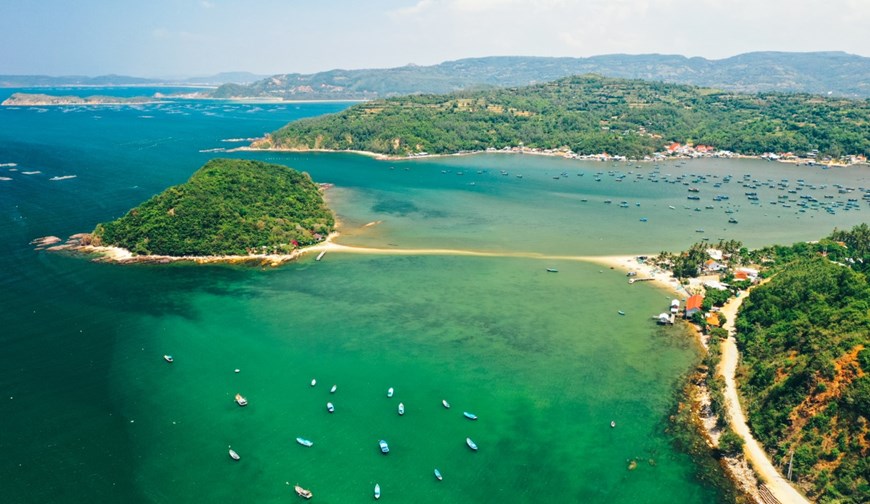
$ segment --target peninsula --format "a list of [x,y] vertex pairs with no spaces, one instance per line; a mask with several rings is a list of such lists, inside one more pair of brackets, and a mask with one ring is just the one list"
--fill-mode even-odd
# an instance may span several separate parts
[[188,182],[169,188],[135,208],[119,219],[97,225],[92,233],[79,238],[80,249],[99,247],[121,248],[136,256],[160,256],[161,260],[180,258],[193,261],[202,257],[230,260],[254,256],[263,257],[269,254],[290,255],[300,247],[323,241],[333,230],[335,223],[334,216],[324,203],[320,189],[306,173],[301,173],[281,165],[239,159],[213,159],[192,175]]
[[398,157],[513,149],[560,152],[567,156],[609,154],[638,159],[667,151],[676,142],[693,144],[697,150],[755,155],[771,152],[794,153],[800,156],[858,157],[864,159],[870,154],[870,102],[802,94],[744,94],[691,86],[584,75],[533,86],[436,95],[414,95],[358,104],[336,114],[295,121],[250,145],[261,149],[362,151]]

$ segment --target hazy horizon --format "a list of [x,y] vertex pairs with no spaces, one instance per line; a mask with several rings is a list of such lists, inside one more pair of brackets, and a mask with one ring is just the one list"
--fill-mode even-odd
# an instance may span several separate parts
[[[302,72],[292,69],[286,69],[281,71],[261,73],[246,70],[232,69],[218,70],[208,74],[201,73],[195,74],[153,75],[127,74],[116,72],[109,72],[101,74],[85,74],[79,73],[57,74],[22,74],[0,73],[0,75],[40,75],[52,77],[78,76],[83,77],[99,77],[115,75],[120,76],[153,79],[182,79],[205,78],[221,74],[246,73],[261,76],[268,76],[293,73],[308,74],[337,70],[344,70],[349,71],[397,68],[404,66],[430,66],[455,61],[469,59],[522,57],[539,58],[586,58],[612,56],[671,56],[684,57],[689,59],[704,56],[693,56],[681,54],[649,53],[609,53],[586,56],[552,56],[530,55],[497,55],[471,56],[440,61],[426,65],[410,62],[403,65],[396,65],[388,67],[367,66],[351,68],[326,68],[309,72]],[[863,55],[834,50],[827,51],[749,51],[719,58],[704,58],[713,61],[723,60],[750,53],[784,53],[805,54],[815,52],[837,52],[855,56],[868,57]]]
[[[580,3],[566,0],[375,0],[364,3],[336,1],[314,4],[290,3],[279,0],[240,2],[236,0],[156,0],[146,3],[122,3],[106,1],[14,0],[0,6],[0,43],[15,50],[6,53],[0,66],[0,74],[33,75],[124,75],[159,78],[205,76],[228,71],[244,71],[265,76],[289,72],[310,73],[335,69],[389,68],[412,64],[425,66],[458,59],[503,55],[555,57],[586,57],[611,54],[669,54],[719,59],[749,52],[770,51],[801,52],[838,51],[870,56],[870,3],[862,0],[768,0],[591,0]],[[820,19],[837,28],[817,37]]]

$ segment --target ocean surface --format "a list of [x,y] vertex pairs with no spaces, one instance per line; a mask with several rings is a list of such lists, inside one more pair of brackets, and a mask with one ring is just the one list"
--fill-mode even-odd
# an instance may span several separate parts
[[[702,160],[660,163],[593,163],[525,155],[496,154],[406,161],[379,161],[353,154],[221,153],[298,118],[339,111],[348,103],[250,104],[183,102],[131,107],[0,107],[0,305],[3,313],[0,340],[0,478],[4,502],[276,502],[296,499],[294,483],[311,489],[317,502],[364,502],[378,482],[387,502],[718,502],[727,497],[673,441],[669,419],[684,375],[700,358],[694,339],[683,327],[656,327],[649,318],[666,308],[672,295],[647,284],[629,285],[623,273],[593,264],[545,257],[675,252],[698,240],[739,239],[749,246],[817,239],[833,230],[867,221],[860,190],[870,186],[868,167],[823,169],[747,160]],[[310,258],[279,268],[171,265],[118,266],[34,250],[33,238],[86,232],[188,176],[215,156],[247,157],[279,163],[309,172],[316,181],[336,184],[327,194],[343,225],[340,243],[387,248],[431,248],[537,253],[541,258],[329,254],[319,263]],[[249,399],[244,409],[232,402],[237,392]],[[389,455],[378,452],[380,438],[390,443]],[[296,436],[313,440],[311,449],[296,444]],[[230,446],[242,456],[236,463],[227,456]],[[468,436],[480,447],[475,453],[464,444]],[[478,414],[477,422],[463,418],[463,410]],[[136,96],[141,89],[111,91]],[[16,90],[0,90],[0,101]]]

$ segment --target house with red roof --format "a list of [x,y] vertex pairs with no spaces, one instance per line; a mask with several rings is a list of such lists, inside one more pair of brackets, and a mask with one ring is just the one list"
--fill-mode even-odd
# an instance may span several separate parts
[[686,302],[685,311],[685,317],[688,318],[692,316],[695,313],[701,310],[703,299],[703,295],[697,294],[688,298]]

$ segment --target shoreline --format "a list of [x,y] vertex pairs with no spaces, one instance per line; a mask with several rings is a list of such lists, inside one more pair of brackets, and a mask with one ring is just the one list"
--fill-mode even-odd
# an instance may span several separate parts
[[[247,146],[232,148],[224,152],[243,152],[316,153],[341,153],[361,155],[379,160],[390,161],[408,161],[489,154],[517,154],[553,157],[583,161],[634,163],[665,162],[669,160],[687,160],[716,158],[737,159],[769,160],[763,155],[756,155],[732,153],[728,156],[702,155],[695,156],[689,155],[668,155],[658,152],[651,157],[639,159],[629,159],[618,156],[612,156],[604,158],[599,155],[574,155],[560,151],[529,150],[528,148],[520,148],[461,152],[417,155],[410,154],[401,156],[358,150],[321,149],[307,148],[275,147],[262,148]],[[846,163],[830,162],[820,162],[810,159],[799,158],[795,159],[779,159],[774,161],[797,166],[834,167],[870,166],[870,160],[858,161]],[[353,101],[351,100],[336,100],[340,101]]]
[[320,251],[333,240],[339,236],[339,232],[332,232],[323,241],[317,244],[299,248],[288,254],[261,254],[194,256],[146,255],[136,255],[126,249],[119,247],[85,245],[80,241],[89,234],[81,233],[70,236],[65,242],[56,237],[44,237],[35,239],[30,243],[38,244],[47,240],[53,243],[63,243],[47,247],[37,246],[35,250],[46,250],[52,252],[68,252],[96,256],[92,261],[119,264],[166,264],[180,262],[199,264],[235,264],[256,263],[275,267],[294,260],[309,252]]

